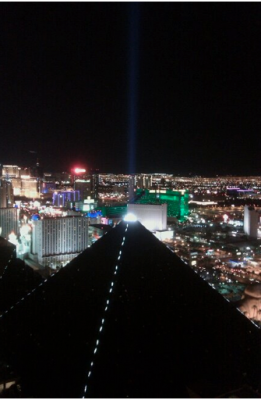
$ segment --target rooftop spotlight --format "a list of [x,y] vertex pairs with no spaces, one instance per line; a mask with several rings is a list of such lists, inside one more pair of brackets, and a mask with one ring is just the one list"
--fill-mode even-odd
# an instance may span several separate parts
[[137,221],[137,217],[132,213],[129,213],[124,217],[124,221],[127,222],[135,222]]

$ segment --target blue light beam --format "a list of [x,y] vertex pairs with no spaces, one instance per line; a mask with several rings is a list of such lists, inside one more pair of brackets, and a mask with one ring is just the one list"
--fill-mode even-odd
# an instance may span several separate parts
[[138,92],[138,70],[139,48],[139,30],[140,12],[138,3],[130,3],[129,28],[129,80],[128,113],[128,140],[129,162],[129,174],[135,173],[136,165],[136,147],[137,125],[137,114]]

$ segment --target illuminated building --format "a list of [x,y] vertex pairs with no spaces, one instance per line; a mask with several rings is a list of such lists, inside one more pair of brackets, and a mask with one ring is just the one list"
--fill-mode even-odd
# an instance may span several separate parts
[[35,178],[29,178],[21,176],[21,196],[24,196],[28,198],[39,198],[40,196],[39,184],[40,184],[39,180]]
[[79,190],[80,192],[80,199],[83,200],[87,198],[89,196],[95,200],[99,199],[98,198],[99,180],[99,174],[94,174],[90,175],[86,175],[79,178],[75,178],[74,185],[75,190]]
[[1,229],[0,236],[1,236],[8,239],[8,235],[12,232],[14,232],[17,236],[18,230],[18,212],[17,208],[0,208],[0,231]]
[[13,205],[14,201],[13,194],[13,190],[12,183],[3,179],[1,179],[0,182],[0,207],[2,208],[6,207],[10,207]]
[[15,178],[12,178],[13,191],[15,196],[21,196],[21,191],[22,187],[21,178],[19,177]]
[[246,205],[244,208],[244,232],[249,236],[253,238],[257,238],[257,234],[259,218],[260,216],[258,212],[254,207],[248,206]]
[[97,209],[98,202],[93,199],[89,198],[91,197],[89,195],[86,200],[85,198],[83,201],[77,201],[73,204],[72,202],[71,204],[71,208],[72,208],[74,204],[76,210],[78,210],[82,212],[88,212],[94,210],[96,207]]
[[18,178],[20,176],[20,172],[21,168],[20,168],[16,165],[3,165],[2,170],[2,176],[7,179],[14,178]]
[[55,182],[43,182],[42,185],[42,193],[46,194],[51,192],[56,190],[56,186]]
[[91,178],[89,177],[85,178],[77,178],[74,183],[74,186],[75,190],[79,191],[80,195],[80,200],[86,199],[89,196],[91,196]]
[[78,190],[69,190],[67,191],[57,191],[53,193],[53,205],[60,207],[60,206],[64,207],[68,204],[67,203],[78,201],[80,200],[80,191]]
[[158,230],[162,231],[167,229],[167,204],[158,204],[160,205],[152,204],[154,205],[148,204],[127,204],[127,211],[135,216],[140,223],[147,229],[151,231],[155,231]]
[[141,175],[137,177],[137,187],[141,189],[150,189],[152,185],[152,176],[150,175]]
[[168,190],[159,190],[157,189],[153,190],[141,189],[137,189],[136,194],[136,198],[139,198],[134,202],[140,204],[162,204],[167,203],[167,217],[176,217],[183,221],[184,216],[189,215],[189,207],[188,205],[189,195],[188,191],[182,190],[178,191]]
[[122,205],[104,206],[100,207],[102,214],[103,217],[114,218],[119,218],[123,217],[124,213],[125,215],[127,211],[127,205],[125,204],[120,204]]
[[28,198],[40,198],[41,186],[41,182],[39,179],[35,178],[31,178],[30,175],[21,175],[21,177],[12,178],[12,183],[15,197],[16,196],[24,196]]
[[54,267],[66,264],[88,247],[88,219],[83,217],[74,216],[70,217],[51,218],[45,218],[40,220],[34,221],[34,224],[32,234],[32,255],[34,260],[37,260],[40,265],[45,266],[49,265]]
[[227,196],[231,198],[249,198],[253,197],[254,193],[254,190],[252,189],[243,189],[236,187],[227,187]]
[[102,224],[90,224],[88,229],[89,229],[90,244],[93,244],[113,228],[109,225],[100,223]]

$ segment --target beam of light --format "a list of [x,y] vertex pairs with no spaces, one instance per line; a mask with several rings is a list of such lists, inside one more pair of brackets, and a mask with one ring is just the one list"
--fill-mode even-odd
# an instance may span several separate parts
[[139,37],[139,31],[140,9],[139,3],[129,3],[130,10],[129,19],[129,82],[128,105],[128,140],[129,162],[129,173],[135,173],[136,166],[135,157],[136,150],[137,120],[137,111],[138,89],[138,59]]

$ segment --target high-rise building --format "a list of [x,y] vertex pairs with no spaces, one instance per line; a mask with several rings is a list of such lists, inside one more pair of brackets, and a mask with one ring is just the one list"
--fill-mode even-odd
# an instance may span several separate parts
[[152,176],[150,175],[140,175],[137,179],[137,187],[141,189],[150,189],[152,186]]
[[7,179],[12,178],[16,178],[20,176],[20,168],[16,165],[3,165],[2,168],[2,177],[6,178]]
[[21,184],[21,196],[24,196],[30,198],[38,198],[40,197],[41,187],[41,183],[38,178],[27,178],[23,179],[22,177]]
[[244,232],[249,236],[253,238],[257,238],[258,232],[258,224],[260,216],[259,212],[254,208],[255,207],[245,205],[244,210]]
[[42,190],[41,188],[42,182],[37,178],[31,178],[30,175],[21,175],[21,177],[15,177],[11,179],[15,196],[24,196],[28,198],[39,198]]
[[4,179],[1,179],[0,182],[0,207],[3,208],[8,207],[12,207],[13,203],[14,203],[13,190],[12,184],[11,182]]
[[98,200],[99,179],[99,174],[93,174],[89,175],[84,175],[75,179],[74,184],[74,186],[75,190],[79,190],[80,192],[80,199],[82,200],[87,199],[88,196],[95,200]]
[[80,200],[84,200],[85,199],[89,196],[91,196],[91,189],[92,185],[91,181],[91,177],[90,176],[88,177],[77,178],[74,183],[74,186],[75,190],[79,191],[80,195]]
[[18,212],[17,208],[0,208],[0,236],[5,237],[3,238],[8,238],[8,235],[13,232],[17,235],[18,231]]
[[32,233],[32,254],[34,259],[37,260],[40,265],[45,266],[49,265],[54,267],[67,264],[69,262],[88,247],[88,219],[80,216],[69,216],[71,217],[51,218],[43,218],[45,219],[35,221]]
[[53,205],[60,207],[60,206],[64,207],[67,206],[67,203],[75,202],[80,200],[80,191],[78,190],[69,190],[65,191],[61,190],[62,191],[55,191],[53,194]]

